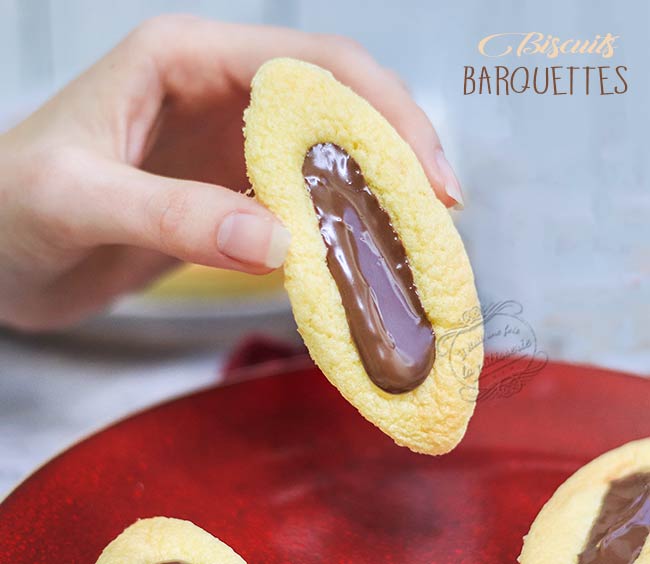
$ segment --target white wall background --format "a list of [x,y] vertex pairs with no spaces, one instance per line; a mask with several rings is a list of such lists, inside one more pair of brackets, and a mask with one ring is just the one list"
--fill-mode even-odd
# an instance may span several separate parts
[[[515,0],[436,2],[254,0],[240,1],[120,0],[89,2],[82,0],[0,0],[0,114],[5,126],[87,66],[145,18],[166,11],[183,11],[232,21],[284,24],[307,30],[343,33],[359,39],[384,65],[394,68],[409,82],[415,97],[434,121],[467,194],[467,209],[455,215],[475,268],[483,303],[513,299],[524,305],[524,316],[536,331],[540,345],[552,358],[567,359],[650,373],[650,281],[649,80],[650,49],[647,36],[650,13],[647,2],[566,1],[526,2]],[[475,45],[483,35],[505,31],[539,31],[567,37],[586,37],[611,32],[621,36],[616,56],[604,64],[625,64],[628,68],[629,93],[621,96],[462,96],[463,65],[495,64],[478,55]],[[529,65],[603,64],[600,58],[525,61]],[[502,59],[499,63],[517,66],[515,61]]]

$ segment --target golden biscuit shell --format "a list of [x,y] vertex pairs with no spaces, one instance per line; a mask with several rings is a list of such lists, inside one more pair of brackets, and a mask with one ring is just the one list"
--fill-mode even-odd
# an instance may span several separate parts
[[[518,559],[519,564],[576,564],[587,540],[594,522],[600,511],[602,501],[608,490],[611,482],[638,472],[650,472],[650,438],[631,442],[605,453],[579,469],[560,486],[538,514],[524,540],[522,551]],[[635,564],[650,564],[650,543],[646,542]]]
[[[275,59],[264,64],[253,79],[250,107],[245,112],[245,153],[249,177],[258,199],[280,218],[291,233],[291,244],[285,266],[285,283],[298,327],[312,357],[329,380],[361,414],[402,445],[420,453],[441,454],[452,450],[462,438],[474,408],[483,356],[481,315],[471,268],[461,240],[445,207],[438,201],[412,149],[371,105],[337,80],[330,73],[314,65],[291,59]],[[326,249],[301,170],[308,148],[323,142],[335,143],[345,149],[359,165],[369,186],[388,215],[406,250],[419,295],[437,337],[437,357],[429,376],[415,390],[398,395],[385,392],[369,380],[352,339],[341,297],[326,264]]]
[[189,521],[164,517],[156,517],[140,520],[127,528],[104,549],[96,564],[159,564],[168,563],[197,564],[246,564],[244,560],[227,545]]

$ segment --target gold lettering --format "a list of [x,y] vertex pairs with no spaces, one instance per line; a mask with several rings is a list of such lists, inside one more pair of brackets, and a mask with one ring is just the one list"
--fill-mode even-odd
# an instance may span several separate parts
[[[560,53],[566,54],[570,53],[577,54],[598,54],[605,58],[611,58],[614,54],[616,41],[620,36],[607,33],[604,37],[600,35],[595,35],[594,39],[584,39],[568,38],[563,40],[559,37],[551,35],[546,35],[540,32],[510,32],[493,34],[483,37],[478,44],[478,52],[487,57],[497,58],[512,54],[519,56],[541,54],[551,59],[558,57]],[[521,37],[515,51],[511,41],[516,37]]]
[[[539,32],[531,32],[526,34],[524,38],[521,42],[517,50],[517,55],[520,56],[523,54],[531,54],[540,53],[540,41],[544,39],[544,35]],[[527,45],[530,43],[532,45]]]
[[478,44],[478,49],[481,54],[488,57],[501,57],[510,54],[512,51],[512,45],[507,45],[503,51],[497,54],[490,54],[486,51],[486,47],[492,40],[497,38],[510,36],[527,35],[524,33],[499,33],[484,37]]
[[608,32],[607,34],[600,44],[596,50],[596,53],[601,54],[603,58],[610,58],[613,56],[615,47],[614,44],[616,40],[619,36],[614,36]]
[[600,35],[596,35],[595,38],[587,50],[587,53],[592,54],[598,43],[598,42],[601,38],[601,36]]
[[564,54],[568,53],[570,51],[574,53],[577,46],[578,46],[577,42],[575,42],[575,44],[571,50],[567,47],[571,44],[574,43],[574,39],[568,39],[561,43],[559,47],[559,51]]

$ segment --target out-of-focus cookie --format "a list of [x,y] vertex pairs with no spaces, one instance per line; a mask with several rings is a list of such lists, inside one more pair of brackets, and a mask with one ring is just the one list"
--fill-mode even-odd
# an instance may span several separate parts
[[253,79],[250,105],[245,114],[245,149],[248,174],[258,199],[277,215],[291,233],[291,245],[285,265],[285,282],[299,330],[312,357],[332,384],[368,419],[400,444],[420,453],[441,454],[453,449],[462,438],[474,408],[480,370],[483,360],[481,315],[471,268],[463,244],[444,206],[437,199],[418,160],[408,144],[371,105],[318,66],[290,59],[275,59],[263,65]]
[[581,468],[559,487],[537,516],[524,540],[523,548],[518,561],[523,564],[650,564],[650,545],[647,541],[650,528],[650,438],[629,443],[606,453]]
[[244,560],[227,545],[189,521],[164,517],[141,519],[129,527],[110,543],[103,551],[96,564],[246,564]]

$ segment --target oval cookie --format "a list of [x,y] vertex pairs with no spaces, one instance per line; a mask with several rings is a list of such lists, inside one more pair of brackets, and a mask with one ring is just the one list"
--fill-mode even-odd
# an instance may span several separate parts
[[245,114],[245,150],[248,176],[259,200],[278,216],[291,233],[291,244],[285,266],[285,283],[299,330],[312,356],[326,377],[359,412],[400,444],[420,453],[441,454],[453,449],[461,439],[473,411],[482,359],[482,322],[472,271],[460,238],[445,208],[437,199],[412,149],[371,105],[318,66],[290,59],[275,59],[264,64],[253,79],[250,105]]
[[523,548],[518,561],[523,564],[650,564],[650,544],[647,540],[650,529],[650,438],[629,443],[602,455],[580,469],[561,485],[539,513],[524,540]]
[[109,544],[103,551],[96,564],[246,564],[244,560],[225,544],[189,521],[164,517],[156,517],[140,520],[130,526]]

